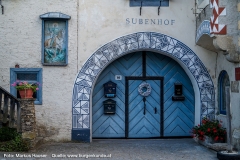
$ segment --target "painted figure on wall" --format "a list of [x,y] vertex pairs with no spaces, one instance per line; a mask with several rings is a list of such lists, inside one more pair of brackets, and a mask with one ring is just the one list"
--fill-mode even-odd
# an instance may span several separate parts
[[66,39],[65,28],[66,30],[65,22],[57,21],[46,21],[45,24],[45,30],[44,49],[44,62],[47,63],[65,63],[66,59],[66,46],[65,48]]

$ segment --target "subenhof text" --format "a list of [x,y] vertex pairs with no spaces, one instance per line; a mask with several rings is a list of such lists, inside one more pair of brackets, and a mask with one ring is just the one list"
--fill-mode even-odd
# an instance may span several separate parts
[[175,24],[175,20],[165,19],[147,19],[131,18],[126,18],[126,24],[128,25],[132,24],[147,25],[173,25]]

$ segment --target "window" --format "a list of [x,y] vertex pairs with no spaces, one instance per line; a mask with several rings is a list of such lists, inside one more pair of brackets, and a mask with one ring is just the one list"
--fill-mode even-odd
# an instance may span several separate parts
[[57,12],[49,12],[39,16],[42,20],[42,64],[45,65],[63,66],[67,65],[68,61],[68,21],[71,17],[67,15]]
[[169,6],[169,0],[130,0],[130,7],[134,7],[145,6]]
[[228,107],[230,102],[230,84],[229,77],[226,71],[221,71],[221,72],[219,76],[218,83],[218,96],[219,108],[220,114],[222,114],[226,115],[226,107]]
[[[42,103],[42,69],[40,68],[10,68],[10,82],[11,84],[15,82],[17,80],[26,81],[30,83],[40,82],[39,90],[38,91],[34,92],[33,97],[37,99],[35,101],[34,103],[38,105],[41,105]],[[11,86],[10,89],[11,94],[12,94],[18,98],[20,98],[20,96],[15,87]]]

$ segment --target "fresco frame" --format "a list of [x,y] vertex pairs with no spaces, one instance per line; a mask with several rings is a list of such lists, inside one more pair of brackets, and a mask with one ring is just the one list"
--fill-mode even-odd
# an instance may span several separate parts
[[67,15],[57,12],[49,12],[39,16],[42,20],[42,32],[41,53],[41,59],[42,65],[53,66],[66,66],[68,63],[68,21],[71,17]]

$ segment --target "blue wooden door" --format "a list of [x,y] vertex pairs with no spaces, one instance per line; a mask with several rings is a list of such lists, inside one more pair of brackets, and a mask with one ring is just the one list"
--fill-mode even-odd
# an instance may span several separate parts
[[[142,76],[142,60],[141,56],[142,56],[140,52],[136,52],[122,57],[118,59],[109,65],[99,76],[93,91],[92,102],[93,107],[92,108],[92,134],[93,138],[125,138],[125,76],[129,75],[132,76]],[[104,91],[103,84],[109,81],[111,81],[117,84],[116,95],[112,100],[116,101],[116,114],[104,114],[103,101],[108,100],[104,96]],[[115,75],[121,75],[123,79],[119,80],[115,79]]]
[[[147,52],[136,52],[124,56],[111,63],[99,76],[93,91],[92,98],[92,134],[93,138],[140,138],[153,137],[176,136],[190,136],[190,131],[194,124],[194,115],[195,111],[194,106],[194,92],[191,81],[181,66],[174,60],[166,56],[157,53]],[[106,99],[103,94],[103,84],[111,80],[111,81],[117,84],[117,96],[111,99],[116,100],[116,113],[112,115],[104,114],[103,103]],[[146,104],[145,115],[143,113],[144,104],[142,96],[138,93],[137,88],[144,80],[152,86],[152,91],[150,96],[146,97],[145,106]],[[174,83],[181,83],[183,86],[183,94],[185,97],[185,101],[172,101],[172,97],[174,94]],[[121,75],[123,79],[119,80],[114,79],[116,75]],[[139,78],[125,80],[126,77],[137,77]],[[162,76],[165,79],[157,79]],[[157,112],[155,115],[155,109],[156,108]]]
[[[166,56],[159,54],[155,54],[147,51],[146,56],[146,70],[147,76],[160,76],[164,77],[164,94],[163,92],[164,97],[163,119],[162,125],[163,129],[163,136],[189,136],[191,135],[190,131],[194,125],[194,120],[195,110],[194,106],[195,102],[194,97],[195,96],[192,84],[188,76],[183,69],[177,62],[170,58]],[[181,83],[183,87],[183,96],[185,96],[185,101],[172,101],[172,97],[174,94],[174,83]]]
[[[127,106],[128,114],[125,116],[128,116],[128,132],[127,137],[130,138],[145,138],[160,137],[160,114],[161,114],[160,110],[161,106],[160,107],[161,95],[160,97],[161,91],[160,80],[129,80],[127,84],[128,84],[128,102]],[[151,87],[151,93],[147,96],[143,96],[139,94],[138,89],[139,85],[144,82],[148,83]]]

